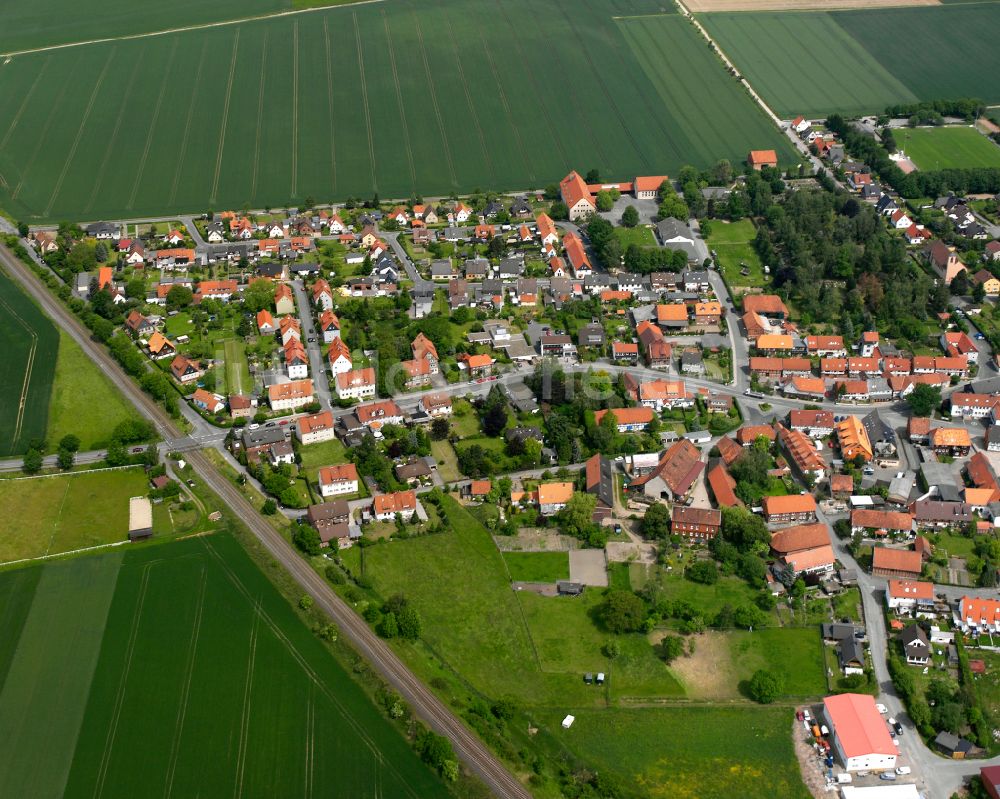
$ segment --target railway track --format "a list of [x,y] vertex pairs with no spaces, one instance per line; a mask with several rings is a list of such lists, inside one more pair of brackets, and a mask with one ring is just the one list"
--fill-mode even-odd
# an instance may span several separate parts
[[[191,450],[185,458],[205,482],[247,527],[268,551],[296,580],[303,589],[338,626],[349,642],[410,705],[416,715],[436,732],[448,738],[461,761],[498,797],[505,799],[530,799],[530,793],[468,728],[416,677],[396,654],[311,567],[274,528],[265,521],[232,483],[220,473],[200,450]],[[152,421],[163,438],[174,439],[184,436],[166,412],[125,376],[114,359],[90,338],[89,332],[6,247],[0,246],[0,262],[57,324],[73,336],[102,371],[114,380],[137,409]]]

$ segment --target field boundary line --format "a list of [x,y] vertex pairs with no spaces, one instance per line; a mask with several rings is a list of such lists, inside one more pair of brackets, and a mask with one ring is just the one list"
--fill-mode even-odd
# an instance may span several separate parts
[[87,469],[74,472],[62,472],[47,474],[42,474],[18,477],[10,477],[0,478],[0,483],[27,480],[33,480],[66,477],[71,477],[103,472],[121,470],[143,468],[136,464],[123,465],[125,466],[102,467],[94,469]]
[[315,726],[315,696],[316,690],[315,683],[311,682],[309,686],[309,695],[307,703],[305,743],[304,796],[308,799],[313,795],[314,762]]
[[299,38],[298,20],[292,24],[292,47],[293,51],[292,58],[292,138],[291,146],[291,198],[297,197],[297,183],[299,108]]
[[[63,80],[61,89],[56,99],[51,105],[50,111],[41,131],[38,135],[32,155],[21,172],[20,180],[11,196],[11,200],[16,200],[24,184],[25,178],[32,168],[47,135],[55,114],[56,110],[60,108],[69,86],[69,80]],[[78,58],[71,71],[74,75],[81,59]]]
[[17,126],[24,111],[25,110],[52,58],[51,55],[45,59],[41,69],[38,72],[29,90],[23,99],[18,111],[13,118],[2,140],[0,140],[0,150],[4,149],[10,137]]
[[240,29],[237,28],[235,36],[223,110],[223,114],[220,131],[214,177],[210,197],[210,203],[215,203],[217,198],[217,189],[219,181],[224,150],[225,137],[230,109],[232,87],[234,80],[240,35]]
[[[363,724],[357,721],[340,699],[326,684],[281,628],[258,603],[256,612],[278,641],[283,644],[291,657],[297,662],[304,673],[338,711],[343,719],[354,731],[359,739],[374,757],[379,757],[379,749]],[[247,600],[253,601],[253,596],[228,563],[213,547],[208,537],[202,537],[200,540],[218,564],[236,590]],[[400,784],[412,799],[421,799],[409,786],[404,778],[391,763],[384,764],[399,780]]]
[[254,610],[251,632],[249,654],[244,691],[243,705],[240,723],[240,733],[237,754],[237,773],[234,788],[234,798],[242,796],[245,773],[246,758],[249,735],[249,720],[252,697],[253,678],[255,670],[256,652],[259,639],[259,623],[261,619],[260,602],[258,597]]
[[193,679],[194,666],[203,616],[205,595],[207,588],[207,571],[202,564],[201,579],[187,661],[185,668],[185,674],[172,743],[164,793],[165,799],[169,799],[172,792],[173,783],[180,751],[180,743],[190,695],[190,690]]
[[17,443],[23,429],[23,423],[27,400],[27,395],[30,389],[31,379],[38,343],[37,333],[23,318],[5,298],[0,297],[0,303],[27,333],[31,340],[20,394],[18,410],[11,442],[12,449]]
[[332,178],[332,192],[336,194],[337,173],[336,164],[336,154],[334,120],[334,105],[333,82],[331,58],[332,56],[329,35],[328,19],[324,16],[323,27],[325,50],[325,65],[327,88],[329,130]]
[[508,123],[513,131],[527,171],[530,183],[536,183],[536,177],[529,161],[519,129],[515,122],[501,82],[494,58],[484,35],[480,30],[480,40],[496,85],[498,94],[504,109]]
[[461,80],[469,110],[479,138],[483,157],[488,167],[492,182],[496,184],[496,172],[486,144],[484,132],[477,112],[473,103],[472,96],[459,52],[456,38],[450,16],[446,14],[445,17],[447,22],[451,47],[457,66],[457,70]]
[[179,39],[175,39],[164,71],[160,90],[147,134],[142,157],[140,161],[137,173],[133,180],[132,190],[128,200],[127,208],[132,209],[142,179],[150,150],[152,141],[157,129],[158,118],[161,112],[170,73],[172,69],[179,43]]
[[300,9],[295,9],[234,19],[139,33],[97,38],[0,53],[0,57],[10,58],[105,43],[151,38],[208,29],[238,25],[306,14],[374,4],[383,2],[386,0],[356,0],[356,2],[346,3],[333,6],[323,6]]
[[87,123],[92,112],[99,92],[107,75],[110,66],[118,49],[113,46],[110,50],[108,57],[92,91],[72,144],[54,188],[48,204],[45,209],[44,216],[49,217],[53,205],[61,189],[84,132]]
[[523,69],[527,74],[537,100],[550,131],[551,137],[555,142],[559,153],[562,157],[566,168],[572,168],[572,162],[567,153],[558,127],[553,122],[549,109],[549,104],[544,101],[534,70],[530,68],[528,60],[525,56],[521,43],[519,29],[512,23],[509,12],[502,0],[494,0],[496,6],[502,14],[512,34],[518,59]]
[[98,779],[94,789],[94,798],[102,796],[105,783],[124,702],[127,684],[141,620],[141,615],[148,589],[150,573],[153,563],[144,566],[139,595],[133,615],[132,624],[126,650],[126,658],[120,679],[112,716],[98,773]]
[[178,159],[168,204],[173,205],[179,185],[180,176],[186,154],[196,103],[196,99],[200,88],[201,78],[208,46],[207,37],[203,44],[193,85],[186,123],[182,137],[181,147]]
[[139,56],[125,89],[114,128],[110,137],[93,186],[91,194],[83,213],[88,213],[97,197],[103,184],[104,175],[110,160],[129,102],[136,78],[139,72],[139,66],[143,60],[146,51],[140,50]]
[[416,192],[415,169],[411,143],[397,67],[388,18],[383,7],[381,12],[387,43],[387,47],[400,117],[405,147],[411,178],[411,191]]
[[41,557],[49,556],[54,541],[59,530],[60,525],[59,523],[61,516],[71,484],[67,482],[64,489],[64,492],[60,500],[58,511],[55,517],[51,534],[45,551]]
[[269,31],[265,28],[262,46],[261,62],[256,130],[252,177],[250,195],[252,199],[256,194],[259,167],[262,121],[264,102],[265,71],[267,59],[268,39]]
[[376,164],[370,111],[368,103],[368,92],[363,60],[363,47],[356,12],[351,14],[355,33],[361,87],[369,150],[370,154],[373,191],[377,193],[378,187],[376,173]]
[[430,68],[418,15],[412,11],[413,22],[417,35],[427,83],[431,96],[433,106],[440,133],[451,180],[453,186],[457,187],[458,183],[450,147],[436,92],[435,83]]

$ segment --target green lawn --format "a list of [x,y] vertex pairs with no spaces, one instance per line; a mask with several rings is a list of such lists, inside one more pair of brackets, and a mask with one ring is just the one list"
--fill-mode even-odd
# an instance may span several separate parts
[[792,747],[790,710],[785,708],[673,707],[661,709],[613,709],[597,710],[565,708],[577,718],[569,730],[560,729],[561,711],[547,714],[543,724],[573,752],[651,796],[675,799],[771,799],[778,796],[790,799],[807,799],[811,795],[802,784]]
[[106,447],[110,433],[119,422],[136,417],[137,413],[107,376],[103,374],[70,336],[60,331],[54,383],[50,402],[47,435],[50,449],[55,447],[64,435],[73,434],[79,437],[82,451]]
[[641,225],[631,228],[616,226],[614,229],[614,234],[624,250],[633,243],[639,246],[656,246],[656,240],[651,228]]
[[933,127],[901,130],[897,132],[897,144],[921,170],[935,171],[940,169],[959,168],[1000,167],[1000,147],[972,127]]
[[741,12],[698,15],[701,21],[722,49],[778,115],[787,118],[803,115],[809,118],[822,118],[834,111],[853,115],[881,111],[889,104],[916,101],[916,97],[904,84],[902,75],[886,68],[839,24],[835,15],[823,12]]
[[[148,485],[144,471],[137,467],[125,470],[90,472],[84,471],[37,478],[0,481],[0,504],[5,508],[4,521],[0,522],[0,563],[127,540],[129,497],[147,495]],[[171,528],[154,528],[154,533],[167,534]]]
[[0,457],[24,453],[32,439],[45,439],[59,340],[57,331],[50,321],[23,291],[4,272],[0,271],[0,349],[3,353],[0,363]]
[[453,402],[453,412],[450,420],[451,426],[459,438],[463,439],[479,435],[481,431],[477,412],[466,399],[458,399]]
[[742,680],[748,680],[757,669],[765,669],[782,676],[784,686],[783,695],[790,697],[820,697],[827,691],[822,640],[817,626],[802,627],[770,627],[752,631],[732,631],[727,634],[730,639],[730,651]]
[[224,393],[248,394],[252,392],[253,382],[249,370],[249,366],[246,354],[245,346],[242,339],[226,339],[224,343],[225,365],[225,377],[226,381]]
[[561,580],[569,580],[569,560],[567,552],[503,552],[503,558],[510,575],[510,579],[515,582],[528,582],[551,583]]
[[[750,219],[727,224],[720,221],[712,221],[707,243],[709,250],[717,253],[720,269],[728,285],[734,289],[738,287],[747,288],[765,287],[770,283],[770,279],[763,271],[763,266],[752,244],[756,236],[756,230]],[[744,276],[741,272],[744,264],[749,268],[749,274]]]
[[968,557],[974,553],[974,539],[959,535],[954,535],[946,533],[942,533],[937,535],[937,542],[934,547],[948,553],[948,555],[958,557]]
[[299,450],[301,458],[301,469],[309,478],[315,482],[319,468],[348,462],[349,460],[346,449],[339,439],[335,438],[328,441],[302,446]]
[[[403,0],[389,4],[362,4],[157,36],[21,55],[5,64],[0,75],[0,106],[12,110],[0,128],[0,206],[21,220],[122,218],[238,207],[276,207],[356,196],[443,196],[482,187],[497,191],[544,185],[587,163],[611,178],[629,179],[638,174],[674,174],[684,164],[706,167],[723,157],[740,164],[751,148],[776,148],[785,164],[794,160],[789,142],[731,77],[689,23],[674,13],[636,19],[661,7],[651,0],[551,7],[540,26],[536,5],[526,0],[506,0],[501,8],[476,0],[444,0],[436,6]],[[65,0],[45,0],[40,7],[20,0],[4,27],[7,46],[132,29],[168,28],[233,15],[233,5],[195,9],[189,0],[176,7],[114,2],[96,14],[91,0],[78,10]],[[238,16],[262,12],[286,0],[255,0],[238,8]],[[554,111],[549,82],[559,76],[562,102]]]
[[833,611],[835,618],[839,619],[844,618],[848,618],[852,621],[857,622],[861,622],[861,615],[859,607],[861,601],[860,594],[857,588],[851,588],[833,598]]
[[458,469],[457,461],[457,457],[453,447],[447,440],[431,441],[431,452],[438,461],[438,470],[443,480],[447,482],[452,482],[461,479],[461,474]]
[[223,533],[30,568],[25,579],[23,570],[0,573],[0,591],[18,599],[13,614],[4,615],[2,651],[14,650],[0,693],[0,732],[7,743],[0,755],[0,794],[7,796],[148,796],[150,785],[173,796],[286,796],[303,793],[445,798],[449,793],[369,701],[360,688],[231,537]]

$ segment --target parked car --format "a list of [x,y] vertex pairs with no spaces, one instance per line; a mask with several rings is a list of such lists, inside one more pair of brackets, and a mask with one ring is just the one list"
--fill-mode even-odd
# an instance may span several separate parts
[[902,735],[904,730],[902,724],[897,721],[892,721],[893,727],[897,735]]
[[909,775],[911,772],[911,768],[908,766],[900,766],[895,769],[895,773],[899,775]]
[[887,708],[884,704],[878,703],[877,702],[876,707],[878,712],[883,715],[887,713]]
[[896,774],[892,772],[885,772],[880,775],[880,780],[888,781],[892,781],[896,780]]

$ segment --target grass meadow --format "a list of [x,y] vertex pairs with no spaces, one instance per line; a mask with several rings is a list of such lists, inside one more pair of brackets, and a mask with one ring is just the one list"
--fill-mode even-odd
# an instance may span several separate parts
[[59,344],[59,335],[52,323],[23,291],[4,273],[0,270],[0,349],[3,353],[0,363],[0,457],[23,453],[33,439],[45,439],[49,405]]
[[136,412],[107,376],[100,371],[71,336],[60,330],[54,380],[50,403],[46,436],[51,450],[64,435],[73,434],[79,437],[83,451],[107,447],[110,434],[118,423],[136,417]]
[[417,757],[229,535],[216,535],[0,573],[0,595],[14,601],[0,626],[9,663],[0,662],[0,731],[9,743],[0,754],[0,794],[7,796],[126,797],[156,793],[169,797],[204,795],[264,796],[321,795],[444,797],[449,792]]
[[[5,508],[4,518],[0,522],[0,563],[70,551],[78,549],[127,540],[129,497],[146,496],[148,485],[143,468],[135,468],[110,471],[84,471],[25,479],[0,479],[0,506]],[[161,529],[154,532],[167,533],[170,529]]]
[[[764,273],[760,259],[752,245],[756,235],[756,230],[751,220],[741,220],[728,224],[718,221],[711,222],[711,229],[707,241],[708,249],[717,253],[719,266],[728,286],[732,288],[754,288],[767,286],[771,280]],[[741,272],[743,262],[749,268],[749,275],[744,276]]]
[[567,552],[503,552],[503,559],[509,572],[512,581],[549,583],[569,579],[569,560]]
[[[737,795],[743,799],[769,799],[778,795],[790,799],[808,799],[810,794],[801,782],[791,739],[792,712],[788,708],[673,707],[632,709],[611,708],[603,711],[566,709],[577,717],[573,727],[556,733],[570,750],[638,787],[652,797],[679,799],[726,799]],[[547,720],[553,728],[560,721],[554,716]]]
[[774,148],[790,163],[791,146],[723,69],[689,24],[672,14],[613,22],[610,13],[637,14],[655,9],[651,0],[623,0],[610,8],[593,3],[551,5],[539,27],[537,8],[526,0],[504,0],[486,13],[480,0],[445,0],[434,6],[402,0],[332,9],[178,33],[17,56],[0,68],[0,105],[11,110],[0,126],[0,206],[24,220],[137,216],[236,207],[276,207],[314,197],[441,195],[474,188],[525,189],[556,181],[571,168],[597,168],[609,176],[672,173],[685,163],[706,166],[723,157],[741,163],[750,148]]
[[972,127],[933,127],[925,128],[906,129],[897,133],[897,143],[920,170],[931,170],[957,168],[1000,167],[1000,147]]

